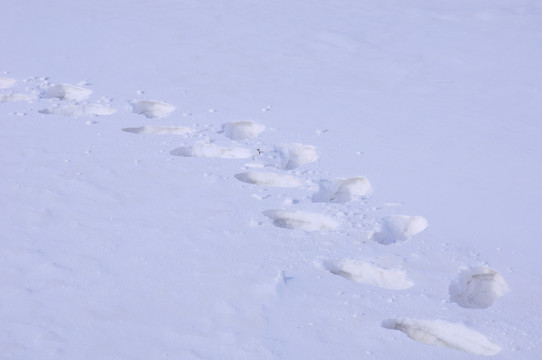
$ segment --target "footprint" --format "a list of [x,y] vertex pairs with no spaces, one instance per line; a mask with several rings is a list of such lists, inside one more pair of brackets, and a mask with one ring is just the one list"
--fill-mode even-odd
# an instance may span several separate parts
[[220,147],[211,143],[197,143],[196,145],[190,146],[180,147],[171,151],[170,154],[175,156],[192,157],[218,158],[237,159],[241,159],[250,157],[253,155],[251,151],[245,148],[226,148]]
[[193,134],[194,130],[186,127],[176,126],[141,126],[143,127],[131,128],[123,128],[122,130],[126,132],[137,134],[147,134],[160,135],[164,134],[173,135],[186,135]]
[[321,182],[319,192],[313,195],[312,200],[315,202],[323,202],[344,203],[349,202],[358,198],[367,196],[372,192],[372,188],[368,180],[363,177],[353,177],[355,178],[339,179],[332,183],[326,182]]
[[92,116],[98,116],[109,115],[114,114],[117,110],[113,108],[99,104],[87,104],[85,105],[74,105],[58,106],[46,109],[39,110],[39,113],[45,114],[49,114],[67,116],[73,117]]
[[460,273],[457,279],[450,286],[449,291],[451,301],[456,302],[460,307],[469,308],[484,309],[489,307],[494,303],[496,299],[502,296],[508,292],[509,288],[503,277],[496,270],[483,266],[479,266],[471,268],[464,268]]
[[408,289],[414,285],[413,281],[408,280],[406,272],[401,269],[385,269],[377,266],[369,262],[349,259],[340,259],[338,260],[328,261],[323,264],[324,268],[333,274],[338,275],[350,280],[361,283],[376,286],[387,289],[398,290]]
[[0,95],[0,103],[6,102],[10,102],[29,101],[34,100],[34,98],[30,96],[24,94],[16,93],[10,93],[12,94],[8,94]]
[[382,244],[387,245],[398,242],[402,242],[407,240],[426,229],[428,227],[428,223],[426,219],[420,216],[391,215],[393,216],[388,216],[382,219],[380,231],[373,234],[372,239]]
[[441,320],[420,320],[405,318],[388,319],[381,324],[385,328],[399,330],[403,332],[413,339],[429,345],[442,346],[464,351],[472,354],[490,356],[498,353],[503,349],[498,345],[493,343],[480,333],[467,327],[460,323],[453,323]]
[[289,170],[294,169],[306,164],[314,162],[319,158],[316,153],[316,149],[314,146],[298,144],[297,142],[292,144],[286,144],[279,147],[278,149],[282,161],[281,166],[282,169]]
[[238,122],[233,122],[225,123],[222,128],[223,128],[224,135],[233,140],[242,140],[256,137],[260,134],[265,130],[265,126],[252,121],[240,121]]
[[8,88],[12,86],[16,83],[16,80],[14,79],[2,77],[0,77],[0,89]]
[[54,84],[45,89],[45,93],[41,96],[44,98],[57,98],[62,100],[66,100],[81,101],[87,98],[92,92],[92,90],[78,86],[62,83],[64,84]]
[[140,101],[135,101],[131,102],[132,108],[134,113],[141,114],[149,118],[162,118],[166,117],[173,112],[176,108],[175,106],[168,104],[164,102],[152,100],[142,100]]
[[272,219],[275,226],[290,229],[299,229],[309,231],[316,231],[333,230],[339,226],[339,223],[331,217],[321,214],[301,211],[294,211],[275,209],[271,209],[263,212],[264,215]]
[[235,178],[243,182],[257,185],[264,186],[287,188],[291,188],[301,186],[302,182],[297,178],[293,176],[289,175],[281,175],[273,173],[265,172],[247,172],[243,173],[234,174]]

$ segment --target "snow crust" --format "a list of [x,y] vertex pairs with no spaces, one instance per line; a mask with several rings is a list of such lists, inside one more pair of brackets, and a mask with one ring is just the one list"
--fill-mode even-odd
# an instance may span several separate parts
[[175,149],[170,152],[172,155],[186,157],[195,157],[214,158],[237,159],[241,159],[251,157],[252,153],[249,149],[237,147],[231,147],[229,148],[221,147],[211,143],[205,143],[201,142],[191,146],[185,146]]
[[133,112],[137,114],[141,114],[148,118],[164,118],[170,115],[176,108],[176,107],[170,104],[161,101],[151,100],[141,100],[137,101],[134,101],[131,103]]
[[279,149],[280,155],[282,160],[281,165],[282,168],[288,170],[295,169],[309,163],[315,162],[318,158],[315,147],[311,145],[305,145],[297,143],[291,144],[285,144],[280,146]]
[[92,94],[92,90],[82,87],[69,84],[63,83],[61,84],[53,84],[47,87],[43,95],[44,98],[56,98],[62,100],[81,101],[85,99]]
[[339,222],[328,216],[321,214],[308,212],[304,211],[294,210],[271,209],[264,211],[264,215],[272,219],[275,226],[288,229],[297,229],[309,231],[319,231],[334,230],[339,226]]
[[428,222],[424,217],[420,216],[392,215],[382,219],[381,224],[381,230],[375,233],[372,237],[372,239],[382,244],[387,245],[399,242],[403,242],[411,238],[415,235],[425,230],[428,226]]
[[155,126],[149,125],[151,126],[144,126],[132,128],[123,128],[122,130],[129,133],[139,134],[146,135],[187,135],[191,134],[195,131],[191,128],[180,126]]
[[233,140],[243,140],[256,137],[262,133],[265,129],[265,126],[252,121],[239,121],[237,122],[231,122],[223,124],[223,130],[225,135],[229,138]]
[[261,186],[266,186],[286,188],[292,188],[301,186],[302,182],[297,178],[293,176],[289,175],[282,175],[274,173],[266,172],[246,172],[242,173],[235,174],[235,178],[240,181]]
[[456,280],[450,286],[449,290],[451,300],[464,308],[475,308],[484,309],[490,307],[494,303],[496,299],[506,294],[510,290],[508,285],[500,274],[496,271],[486,266],[477,266],[475,267],[462,269]]

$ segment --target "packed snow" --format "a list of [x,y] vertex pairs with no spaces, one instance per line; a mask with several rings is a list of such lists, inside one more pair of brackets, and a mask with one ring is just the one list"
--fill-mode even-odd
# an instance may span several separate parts
[[1,260],[0,355],[1,359],[316,359],[459,359],[486,356],[502,360],[542,358],[542,264],[540,260],[542,185],[541,63],[542,5],[534,1],[331,1],[248,1],[206,2],[187,0],[65,2],[28,0],[7,2],[2,5],[0,75],[0,161],[3,170],[0,191]]

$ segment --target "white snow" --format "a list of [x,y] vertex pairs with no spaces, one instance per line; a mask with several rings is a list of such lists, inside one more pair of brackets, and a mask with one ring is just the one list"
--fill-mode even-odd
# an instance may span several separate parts
[[[238,359],[242,360],[327,359],[469,359],[492,354],[497,360],[541,359],[542,237],[541,85],[542,81],[542,3],[528,0],[360,1],[351,0],[287,1],[104,0],[76,1],[2,1],[0,28],[0,160],[2,175],[0,182],[0,359]],[[420,342],[389,328],[402,330]]]
[[237,159],[241,159],[250,157],[254,154],[249,149],[237,147],[232,147],[228,148],[215,145],[216,144],[200,142],[192,146],[185,146],[177,148],[171,151],[171,155],[186,157],[197,157],[214,158]]
[[288,229],[299,229],[309,231],[316,231],[335,230],[340,224],[333,218],[323,214],[294,210],[271,209],[264,211],[264,215],[272,219],[275,226]]
[[233,140],[243,140],[256,137],[262,133],[265,129],[265,126],[252,121],[239,121],[237,122],[231,122],[223,124],[223,130],[225,135],[229,138]]
[[398,318],[396,319],[390,319],[383,322],[383,327],[402,331],[413,339],[431,345],[448,347],[477,355],[490,356],[495,355],[500,352],[502,348],[498,345],[491,342],[482,334],[459,323],[454,323],[441,320],[421,320],[406,318]]
[[339,259],[327,261],[323,264],[326,269],[333,274],[341,276],[353,281],[365,284],[373,285],[387,289],[401,290],[411,288],[415,284],[408,279],[405,270],[394,268],[388,269],[380,267],[370,262],[350,259]]
[[382,244],[387,245],[399,242],[403,242],[411,238],[415,235],[425,230],[428,226],[428,222],[424,217],[420,216],[393,215],[385,217],[381,221],[381,229],[373,234],[372,239]]
[[236,179],[244,182],[261,186],[269,186],[273,187],[290,188],[302,186],[302,182],[297,178],[293,176],[289,175],[282,175],[274,173],[266,172],[246,172],[240,173],[234,175]]
[[130,133],[148,135],[146,134],[159,135],[187,135],[191,134],[195,131],[191,128],[180,126],[157,126],[147,125],[149,126],[144,126],[132,128],[123,128],[122,130]]
[[43,98],[57,98],[61,100],[65,100],[80,101],[84,100],[93,93],[91,89],[69,84],[64,83],[60,84],[52,84],[44,90]]
[[170,115],[176,108],[175,106],[161,101],[151,100],[139,100],[137,101],[132,101],[131,103],[133,112],[137,114],[141,114],[148,118],[164,118]]
[[315,162],[318,158],[315,147],[310,145],[305,145],[297,143],[290,144],[285,144],[281,145],[278,149],[282,160],[281,164],[281,168],[288,170],[295,169],[309,163]]
[[510,289],[502,276],[496,271],[486,266],[474,266],[476,267],[462,269],[458,277],[450,286],[449,290],[451,300],[455,302],[459,305],[466,308],[487,308],[494,304],[496,299],[507,293]]

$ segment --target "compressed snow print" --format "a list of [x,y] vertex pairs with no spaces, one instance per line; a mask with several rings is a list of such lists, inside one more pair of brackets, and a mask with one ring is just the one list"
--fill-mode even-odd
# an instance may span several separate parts
[[494,355],[500,352],[502,348],[498,345],[493,343],[480,333],[460,323],[454,323],[441,320],[421,320],[405,318],[397,318],[384,321],[381,325],[385,328],[401,331],[413,339],[429,345],[442,346],[464,351],[471,354],[489,356]]
[[0,89],[8,88],[12,86],[16,83],[16,79],[7,78],[3,77],[0,77]]
[[282,175],[274,173],[266,172],[246,172],[240,173],[234,175],[236,179],[243,182],[256,185],[263,186],[286,188],[292,188],[297,187],[302,185],[302,182],[297,178],[293,176],[289,175]]
[[278,227],[290,229],[299,229],[309,231],[315,231],[334,230],[340,225],[336,220],[328,216],[321,214],[302,211],[295,211],[275,209],[271,209],[263,212],[263,214],[273,220],[273,224]]
[[392,215],[393,216],[387,216],[381,220],[381,230],[373,234],[372,239],[382,244],[387,245],[408,240],[415,235],[425,230],[428,226],[428,222],[424,217],[418,216]]
[[280,154],[281,160],[281,168],[287,170],[295,169],[306,164],[310,163],[315,162],[318,158],[315,147],[310,145],[306,145],[295,143],[291,144],[286,144],[279,147],[278,150]]
[[175,156],[190,157],[216,158],[235,159],[241,159],[251,157],[253,154],[249,149],[236,147],[229,148],[221,147],[211,143],[197,143],[197,145],[180,147],[171,151],[170,154]]
[[330,260],[323,263],[324,268],[333,274],[338,275],[350,280],[364,284],[376,286],[387,289],[399,290],[408,289],[415,284],[408,279],[405,271],[401,269],[385,269],[366,261],[347,259],[339,259],[337,260]]
[[74,85],[61,83],[63,84],[54,84],[47,87],[43,95],[44,98],[56,98],[62,100],[82,101],[92,94],[92,90],[82,87]]
[[194,130],[186,127],[178,126],[140,126],[142,127],[130,128],[123,128],[122,130],[129,133],[147,135],[147,134],[154,135],[186,135],[193,134]]
[[40,113],[73,117],[96,116],[103,116],[110,115],[114,114],[117,110],[108,106],[100,104],[88,104],[84,105],[74,105],[58,106],[46,109],[39,110]]
[[312,200],[316,202],[322,202],[345,203],[352,201],[358,198],[366,197],[371,194],[372,190],[371,184],[369,182],[365,177],[352,177],[354,178],[343,179],[339,179],[332,183],[324,181],[320,185],[319,191],[313,195]]
[[451,300],[460,306],[465,308],[480,309],[484,309],[489,307],[500,297],[506,294],[510,289],[502,276],[498,272],[491,268],[484,266],[477,266],[470,268],[464,268],[460,273],[458,277],[450,286],[449,291]]
[[148,118],[162,118],[166,117],[172,113],[177,107],[161,101],[151,100],[140,100],[131,102],[133,113],[139,114],[143,115]]
[[265,129],[265,126],[252,121],[240,121],[238,122],[233,122],[225,123],[222,128],[223,128],[224,135],[233,140],[242,140],[256,137],[262,133]]

